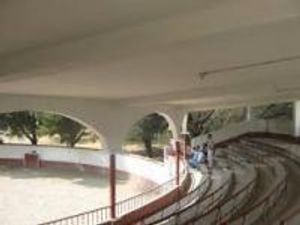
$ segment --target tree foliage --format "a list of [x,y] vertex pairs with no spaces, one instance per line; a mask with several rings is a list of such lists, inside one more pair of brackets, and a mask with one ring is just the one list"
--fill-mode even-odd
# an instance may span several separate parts
[[[236,123],[241,122],[245,119],[246,115],[246,108],[233,108],[229,109],[221,109],[209,110],[205,111],[193,112],[189,114],[188,123],[188,129],[192,137],[194,137],[208,133],[219,129],[232,123]],[[252,117],[258,119],[263,119],[267,120],[270,119],[283,118],[292,119],[293,113],[293,104],[289,103],[278,103],[274,104],[271,104],[252,107],[251,110]]]
[[188,129],[192,137],[194,137],[208,133],[219,129],[231,123],[234,123],[243,121],[245,117],[245,109],[243,108],[234,108],[230,109],[219,109],[209,110],[205,111],[193,112],[189,114],[188,123]]
[[5,130],[9,136],[12,136],[25,137],[30,141],[32,145],[37,145],[38,143],[39,130],[39,126],[41,119],[40,114],[38,113],[27,111],[24,111],[20,112],[16,112],[10,113],[0,114],[1,126],[2,130]]
[[167,130],[168,126],[168,125],[167,121],[163,117],[156,113],[149,115],[145,117],[136,124],[134,126],[130,131],[128,135],[127,139],[133,141],[142,141],[145,147],[146,152],[149,157],[153,157],[152,145],[153,139],[155,135],[160,134]]
[[215,112],[215,110],[210,110],[206,111],[201,111],[197,112],[189,113],[188,118],[188,122],[187,127],[189,132],[192,137],[195,137],[204,133],[205,131],[205,124],[208,122]]
[[32,145],[37,145],[40,136],[53,136],[58,135],[60,138],[60,142],[65,144],[70,147],[74,147],[77,143],[81,141],[84,136],[90,135],[93,137],[86,127],[66,117],[58,115],[46,113],[26,111],[18,112],[0,114],[0,130],[4,131],[6,135],[11,136],[24,137],[29,140]]
[[271,104],[258,106],[252,108],[252,111],[254,118],[261,119],[273,119],[281,117],[281,118],[292,119],[293,117],[293,104],[291,103],[279,103],[275,104]]
[[76,122],[68,118],[59,116],[54,116],[56,117],[48,118],[47,120],[49,135],[53,136],[54,135],[59,135],[61,143],[65,143],[68,147],[73,147],[79,142],[83,139],[82,138],[90,134],[91,133],[86,130],[88,129],[77,122]]

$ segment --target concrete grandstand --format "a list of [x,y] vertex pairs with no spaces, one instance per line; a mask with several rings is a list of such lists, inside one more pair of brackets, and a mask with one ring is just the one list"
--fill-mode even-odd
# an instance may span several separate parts
[[[58,210],[51,218],[45,210],[40,214],[37,208],[32,218],[39,218],[28,222],[13,216],[15,212],[6,213],[0,221],[9,221],[3,225],[24,224],[58,225],[143,224],[258,224],[299,225],[300,221],[299,175],[300,155],[300,1],[294,0],[158,0],[147,1],[133,0],[103,0],[99,1],[49,0],[42,1],[26,0],[21,1],[12,0],[0,2],[0,114],[27,110],[59,114],[79,122],[95,132],[101,140],[101,152],[87,150],[44,146],[0,145],[0,166],[17,168],[32,167],[33,171],[46,169],[83,171],[82,177],[98,174],[106,174],[110,190],[105,206],[95,206],[92,200],[89,208],[73,208],[71,213]],[[252,107],[257,105],[283,102],[293,102],[293,120],[254,120],[248,110],[247,121],[225,127],[213,133],[217,145],[216,164],[211,172],[204,167],[193,169],[187,168],[185,160],[178,153],[172,162],[173,173],[169,173],[165,164],[123,153],[122,146],[128,130],[140,119],[152,113],[157,113],[167,120],[177,154],[180,150],[180,136],[188,134],[187,117],[190,112],[231,107]],[[120,189],[116,186],[118,173],[132,176],[135,181],[148,185],[147,191],[122,199],[118,197]],[[204,142],[202,135],[191,140],[193,144]],[[5,205],[0,203],[0,210],[4,211]],[[11,196],[5,196],[5,201],[9,201]],[[78,202],[86,202],[83,196]]]

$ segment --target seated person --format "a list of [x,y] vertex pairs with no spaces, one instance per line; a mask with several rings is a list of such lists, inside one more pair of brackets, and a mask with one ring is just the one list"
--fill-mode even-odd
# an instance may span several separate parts
[[195,152],[197,152],[201,151],[201,149],[200,145],[196,145],[198,146],[194,146],[192,149],[190,154],[189,155],[190,158],[192,158]]
[[188,153],[187,151],[187,158],[192,158],[195,152],[197,151],[195,146],[193,147],[192,148]]
[[188,160],[189,165],[193,168],[195,168],[203,161],[204,157],[204,153],[201,151],[195,151],[191,159]]

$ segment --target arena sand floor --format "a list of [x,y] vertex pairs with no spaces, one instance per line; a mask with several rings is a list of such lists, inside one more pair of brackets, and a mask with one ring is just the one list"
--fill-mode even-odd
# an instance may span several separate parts
[[[0,166],[0,225],[35,225],[39,223],[75,214],[107,205],[109,200],[108,179],[104,176],[88,174],[84,172],[73,170],[47,169],[37,169],[11,168],[4,166]],[[127,175],[117,174],[117,199],[123,199],[139,193],[150,187],[141,187],[135,183],[137,179]]]

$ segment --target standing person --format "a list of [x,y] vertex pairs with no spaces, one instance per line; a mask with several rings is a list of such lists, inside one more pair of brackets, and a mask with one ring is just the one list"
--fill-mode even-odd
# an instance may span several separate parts
[[212,136],[212,134],[208,134],[207,137],[207,153],[208,167],[211,172],[213,165],[213,160],[214,160],[213,158],[215,153],[214,150],[214,144]]

